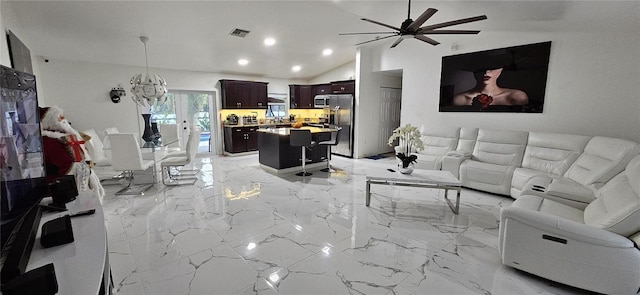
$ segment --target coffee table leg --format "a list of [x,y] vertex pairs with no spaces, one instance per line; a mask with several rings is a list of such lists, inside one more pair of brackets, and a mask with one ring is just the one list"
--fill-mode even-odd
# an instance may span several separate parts
[[368,207],[370,204],[370,182],[368,179],[366,182],[366,194],[365,192],[366,198],[366,206]]
[[459,212],[460,191],[460,189],[457,189],[456,204],[454,208],[452,201],[448,198],[448,193],[449,189],[445,189],[445,194],[444,196],[445,200],[454,214],[458,214]]

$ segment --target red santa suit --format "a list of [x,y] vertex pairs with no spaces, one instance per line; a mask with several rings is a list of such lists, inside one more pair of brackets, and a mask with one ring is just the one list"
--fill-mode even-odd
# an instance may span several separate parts
[[47,176],[47,182],[50,183],[60,176],[69,175],[74,175],[79,191],[91,190],[97,193],[101,200],[104,195],[104,190],[100,183],[99,179],[92,172],[88,162],[90,160],[86,151],[83,146],[84,142],[79,132],[72,128],[68,121],[64,118],[62,110],[58,107],[40,108],[41,123],[40,123],[43,141],[43,148],[46,172]]

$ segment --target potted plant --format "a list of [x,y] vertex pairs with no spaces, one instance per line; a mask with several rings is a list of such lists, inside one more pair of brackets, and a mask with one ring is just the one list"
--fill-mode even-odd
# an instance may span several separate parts
[[393,146],[394,142],[398,139],[398,146],[401,150],[397,152],[396,156],[401,162],[401,166],[399,163],[399,170],[403,173],[411,173],[413,170],[413,163],[416,163],[417,155],[411,153],[423,150],[424,144],[421,139],[421,135],[417,127],[413,126],[410,124],[406,124],[405,126],[396,128],[387,142],[389,146]]

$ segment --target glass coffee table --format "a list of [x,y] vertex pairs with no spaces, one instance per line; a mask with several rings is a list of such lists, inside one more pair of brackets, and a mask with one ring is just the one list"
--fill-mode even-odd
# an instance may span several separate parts
[[[458,215],[459,209],[460,194],[462,186],[460,182],[450,171],[430,170],[416,169],[410,174],[403,174],[393,169],[372,169],[367,173],[366,180],[366,206],[370,206],[370,188],[371,184],[390,185],[441,189],[445,190],[444,197],[449,206],[454,213]],[[457,192],[456,197],[455,206],[448,197],[448,193],[451,189]]]

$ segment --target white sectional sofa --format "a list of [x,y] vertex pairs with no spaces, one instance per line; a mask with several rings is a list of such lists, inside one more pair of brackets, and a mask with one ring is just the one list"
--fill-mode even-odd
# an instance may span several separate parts
[[[452,172],[465,187],[508,196],[517,200],[511,206],[502,209],[499,234],[502,262],[507,265],[556,281],[584,289],[607,294],[634,294],[640,291],[640,177],[640,145],[635,142],[617,138],[541,132],[528,132],[467,128],[459,128],[456,148],[439,157],[440,169]],[[441,142],[426,140],[427,145]],[[418,153],[418,163],[424,159]],[[438,170],[438,165],[428,166]]]
[[595,199],[582,210],[541,196],[523,195],[510,206],[501,210],[499,234],[499,245],[503,264],[552,280],[587,290],[608,294],[635,294],[640,291],[640,251],[637,246],[640,242],[640,154],[627,164],[626,168],[597,191]]

